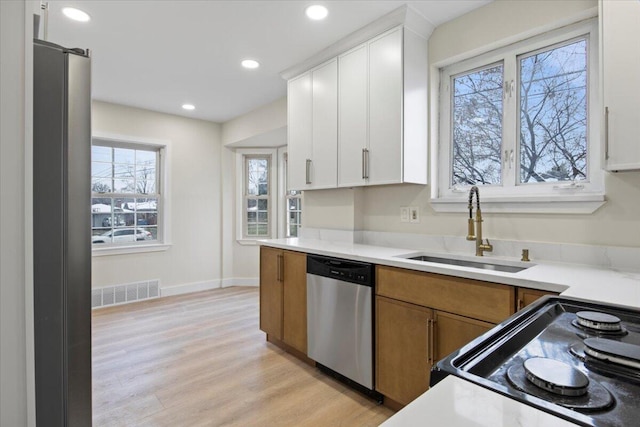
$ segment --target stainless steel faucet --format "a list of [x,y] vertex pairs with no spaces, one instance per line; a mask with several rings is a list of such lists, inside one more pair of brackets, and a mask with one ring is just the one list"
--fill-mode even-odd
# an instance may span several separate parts
[[[494,249],[487,238],[485,243],[483,242],[482,231],[482,222],[483,222],[480,205],[479,190],[477,186],[472,186],[469,193],[469,202],[468,206],[469,212],[467,241],[475,240],[476,244],[476,256],[482,256],[485,251],[491,252]],[[475,192],[477,206],[476,211],[475,223],[477,224],[474,232],[473,205],[473,196]]]

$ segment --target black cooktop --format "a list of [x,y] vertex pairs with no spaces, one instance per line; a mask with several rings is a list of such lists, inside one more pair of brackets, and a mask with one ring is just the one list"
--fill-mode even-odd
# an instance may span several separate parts
[[431,386],[450,374],[478,384],[509,397],[584,426],[621,426],[640,425],[640,310],[620,306],[601,304],[583,300],[559,297],[545,297],[511,317],[487,333],[437,363],[431,374]]

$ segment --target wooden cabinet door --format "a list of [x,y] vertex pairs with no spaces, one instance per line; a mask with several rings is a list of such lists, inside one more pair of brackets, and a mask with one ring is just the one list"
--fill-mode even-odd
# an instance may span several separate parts
[[288,138],[288,190],[303,190],[308,188],[307,181],[307,161],[311,161],[312,153],[312,123],[313,119],[312,110],[312,76],[310,72],[288,82],[287,100],[288,128],[287,132]]
[[369,47],[369,157],[368,161],[369,177],[368,183],[372,185],[402,182],[402,158],[403,104],[403,58],[402,29],[399,28],[370,42]]
[[275,338],[281,340],[282,336],[283,294],[283,284],[282,280],[283,268],[283,251],[262,246],[260,249],[260,329]]
[[432,310],[422,307],[378,296],[376,300],[376,389],[385,396],[399,403],[406,405],[428,389],[431,365],[430,360],[429,344],[432,338],[429,334],[430,330],[430,323],[433,318]]
[[339,90],[338,94],[339,106],[338,159],[338,187],[360,186],[366,184],[364,170],[365,155],[363,151],[368,147],[368,50],[366,43],[338,57],[339,59]]
[[546,295],[558,295],[558,293],[549,291],[544,291],[525,288],[517,288],[517,310],[520,310],[534,302],[540,298]]
[[303,353],[307,354],[307,312],[306,281],[306,254],[288,251],[284,251],[284,276],[283,299],[283,341]]
[[603,91],[605,112],[605,121],[604,132],[609,132],[605,137],[605,151],[607,149],[606,170],[617,170],[640,169],[640,144],[637,139],[640,134],[640,54],[640,1],[608,0],[600,2],[601,6],[603,75]]
[[337,98],[338,88],[337,58],[312,71],[312,155],[309,176],[311,184],[309,184],[309,189],[332,188],[337,187],[337,172],[338,102]]
[[435,355],[435,362],[443,358],[489,330],[495,326],[494,324],[444,312],[436,311],[435,316],[435,347],[433,351]]

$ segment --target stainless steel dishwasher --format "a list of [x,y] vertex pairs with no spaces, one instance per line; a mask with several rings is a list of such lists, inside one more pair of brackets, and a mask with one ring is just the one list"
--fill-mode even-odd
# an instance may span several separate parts
[[381,396],[374,391],[373,346],[373,307],[374,265],[366,263],[314,255],[307,255],[307,307],[308,357],[316,361],[319,368],[346,382],[355,388],[379,400]]

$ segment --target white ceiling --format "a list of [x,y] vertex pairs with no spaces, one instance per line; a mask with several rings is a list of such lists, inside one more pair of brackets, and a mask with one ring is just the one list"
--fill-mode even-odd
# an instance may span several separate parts
[[[483,5],[492,0],[364,1],[267,1],[152,1],[148,0],[112,1],[87,0],[79,1],[50,0],[49,25],[49,41],[68,47],[90,48],[93,53],[93,99],[219,122],[224,122],[286,95],[286,85],[278,73],[299,63],[357,29],[406,3],[415,9],[436,26]],[[306,6],[317,3],[327,5],[330,15],[323,21],[311,21],[303,14]],[[61,8],[72,5],[89,13],[92,19],[87,23],[72,21],[62,15]],[[240,67],[240,60],[251,57],[262,64],[258,70],[248,70]],[[193,103],[197,110],[189,112],[181,108],[182,103]]]

